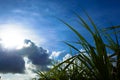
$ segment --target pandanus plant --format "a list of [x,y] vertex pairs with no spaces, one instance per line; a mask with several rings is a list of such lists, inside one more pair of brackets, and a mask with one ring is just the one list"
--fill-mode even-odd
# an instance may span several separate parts
[[[89,43],[89,42],[85,37],[81,35],[79,31],[77,30],[72,26],[62,20],[59,21],[61,21],[77,35],[78,39],[78,41],[73,43],[80,45],[81,45],[84,50],[84,52],[79,50],[81,49],[79,48],[78,48],[72,44],[68,42],[63,42],[66,44],[70,47],[76,51],[77,51],[78,54],[73,56],[62,62],[54,66],[50,71],[43,73],[39,71],[40,72],[37,72],[39,76],[41,76],[42,77],[38,80],[120,80],[120,46],[119,39],[120,37],[119,32],[120,26],[114,26],[102,29],[98,29],[96,25],[89,15],[86,12],[86,15],[88,18],[91,24],[90,26],[82,17],[77,14],[76,14],[79,20],[82,25],[89,33],[92,37],[93,42],[94,42],[93,44]],[[109,33],[110,30],[114,31],[112,32],[114,33]],[[111,53],[108,53],[109,52]]]

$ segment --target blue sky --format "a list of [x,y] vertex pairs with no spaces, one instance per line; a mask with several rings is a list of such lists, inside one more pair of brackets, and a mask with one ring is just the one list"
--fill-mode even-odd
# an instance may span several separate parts
[[[14,24],[15,23],[19,23],[23,25],[29,29],[32,29],[39,38],[37,39],[39,39],[42,37],[44,41],[43,42],[39,42],[39,40],[32,41],[47,49],[52,50],[61,50],[67,47],[65,45],[61,43],[61,41],[72,40],[77,39],[75,38],[71,38],[72,34],[73,35],[65,26],[65,25],[58,20],[57,21],[56,17],[60,18],[69,23],[76,26],[77,27],[78,25],[75,20],[77,19],[73,12],[74,11],[81,15],[84,19],[84,16],[85,18],[84,11],[81,10],[81,7],[85,9],[89,14],[91,16],[92,16],[96,23],[99,25],[109,24],[111,22],[114,24],[119,24],[120,21],[118,20],[120,17],[120,9],[119,11],[120,5],[119,6],[120,1],[119,0],[113,1],[115,0],[93,0],[91,1],[87,0],[81,1],[83,0],[58,0],[60,1],[56,0],[13,0],[15,1],[7,0],[3,0],[5,1],[0,1],[1,2],[0,9],[1,14],[0,17],[1,17],[0,22],[2,24],[10,23]],[[82,26],[79,30],[81,31],[81,33],[85,34],[85,30],[84,32]],[[63,47],[64,46],[66,47]]]
[[[9,47],[7,52],[1,51],[0,50],[1,53],[5,53],[5,55],[8,55],[9,53],[13,53],[13,58],[9,55],[8,57],[9,59],[14,58],[16,59],[18,57],[23,63],[23,64],[19,66],[23,66],[23,67],[20,71],[24,69],[25,66],[27,73],[24,74],[25,77],[19,80],[24,80],[33,74],[29,69],[28,71],[28,67],[32,67],[30,66],[33,65],[38,68],[38,64],[40,66],[45,66],[49,63],[48,60],[50,60],[48,56],[48,52],[50,57],[51,58],[56,57],[60,56],[59,57],[63,58],[69,51],[69,47],[65,45],[62,41],[76,41],[76,36],[65,25],[60,21],[56,18],[59,18],[72,25],[73,26],[84,36],[92,43],[92,41],[90,37],[83,27],[78,24],[77,22],[77,18],[74,13],[75,12],[77,13],[87,21],[88,21],[82,9],[83,7],[93,19],[100,29],[101,28],[111,26],[111,24],[116,25],[120,24],[120,1],[118,0],[0,0],[0,39],[4,42],[3,46],[11,46],[11,44],[9,43],[16,43],[25,47],[19,50],[13,50],[13,49],[9,51],[10,47]],[[6,80],[10,80],[6,78],[9,77],[12,79],[12,80],[16,80],[15,76],[19,77],[23,76],[21,73],[21,75],[16,74],[16,75],[12,77],[9,76],[13,75],[11,74],[10,70],[9,72],[10,68],[7,75],[1,74],[4,78]],[[24,50],[28,51],[32,49],[28,47],[32,46],[33,51],[35,49],[37,51],[34,51],[30,54],[26,54]],[[20,39],[27,39],[28,43],[24,45],[22,44],[22,40]],[[44,64],[37,61],[38,60],[43,60],[42,57],[43,55],[45,59],[46,59]],[[3,72],[7,72],[7,70],[5,71],[0,69],[1,73]],[[26,61],[28,61],[31,60],[29,64],[26,64]],[[2,57],[5,64],[4,60],[8,58]],[[20,56],[24,54],[24,58]],[[38,58],[38,53],[41,59]],[[33,54],[34,52],[37,53],[36,55]],[[21,55],[16,55],[15,53],[17,53]],[[26,68],[25,64],[29,66]],[[45,52],[45,55],[41,54]],[[15,62],[12,59],[11,62]],[[17,64],[20,61],[16,61]],[[10,63],[11,67],[13,67],[12,63],[11,65]],[[26,48],[27,45],[28,50]],[[37,58],[39,59],[35,59],[35,58]],[[15,44],[13,45],[16,46]],[[12,71],[15,72],[17,71]]]

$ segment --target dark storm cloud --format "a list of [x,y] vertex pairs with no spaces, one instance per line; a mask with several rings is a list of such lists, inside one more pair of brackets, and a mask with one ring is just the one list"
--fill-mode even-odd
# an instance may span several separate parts
[[10,50],[4,49],[1,45],[0,43],[0,73],[24,73],[25,69],[25,62],[23,58],[24,57],[28,57],[28,58],[32,63],[33,64],[35,65],[37,69],[42,70],[46,70],[50,69],[46,66],[48,65],[52,62],[51,61],[49,58],[49,54],[47,52],[47,50],[46,50],[41,47],[36,46],[31,40],[25,40],[25,45],[26,45],[28,46],[24,46],[22,49],[18,50],[13,49],[15,50]]
[[45,52],[41,52],[44,54],[40,54],[42,53],[38,51],[36,51],[34,52],[30,55],[28,57],[32,62],[33,64],[38,65],[42,65],[40,66],[44,65],[42,66],[47,65],[50,63],[50,59],[47,58],[49,57],[48,54]]
[[49,54],[47,52],[47,50],[46,50],[41,47],[37,47],[33,42],[29,40],[25,40],[25,44],[28,44],[29,46],[30,47],[25,47],[22,49],[21,50],[22,52],[20,53],[26,56],[31,60],[34,65],[40,66],[43,67],[41,66],[45,67],[46,65],[46,68],[48,64],[49,65],[51,61],[49,58]]
[[7,53],[4,51],[5,52],[1,51],[0,54],[0,73],[23,73],[25,68],[25,63],[22,57],[16,54],[11,53]]

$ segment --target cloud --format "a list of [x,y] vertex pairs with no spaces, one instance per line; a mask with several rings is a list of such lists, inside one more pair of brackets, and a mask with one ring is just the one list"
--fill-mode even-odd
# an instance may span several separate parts
[[0,72],[3,73],[23,73],[25,68],[25,63],[22,57],[16,54],[3,52],[0,52]]
[[49,59],[49,53],[46,51],[48,50],[46,50],[41,47],[36,46],[35,43],[30,40],[26,39],[25,42],[26,46],[28,43],[29,46],[28,47],[24,47],[20,50],[20,54],[24,56],[28,57],[28,58],[32,63],[33,64],[37,66],[39,68],[43,70],[47,70],[47,68],[48,70],[47,65],[50,65],[51,61],[51,59]]
[[23,73],[25,72],[27,68],[25,64],[26,63],[24,58],[25,56],[28,60],[27,62],[29,65],[30,63],[29,68],[31,64],[33,66],[35,67],[32,67],[33,69],[36,68],[37,71],[37,69],[42,70],[44,70],[45,71],[50,69],[46,66],[50,65],[51,61],[51,59],[49,59],[49,53],[46,51],[48,50],[46,50],[41,47],[36,46],[36,44],[30,40],[27,39],[23,42],[25,42],[23,48],[19,49],[12,49],[14,50],[4,49],[1,45],[0,48],[0,73]]
[[15,73],[17,74],[8,73],[6,74],[0,74],[1,76],[1,80],[32,80],[32,77],[33,79],[36,75],[34,73],[30,74],[23,74]]
[[53,51],[49,58],[51,59],[56,58],[62,53],[64,52],[62,51]]
[[64,61],[72,57],[72,55],[68,54],[67,54],[63,57],[63,61]]
[[33,17],[37,16],[35,17],[40,17],[41,16],[40,13],[36,12],[37,11],[32,11],[19,9],[15,9],[11,11],[14,13],[24,15],[28,15]]

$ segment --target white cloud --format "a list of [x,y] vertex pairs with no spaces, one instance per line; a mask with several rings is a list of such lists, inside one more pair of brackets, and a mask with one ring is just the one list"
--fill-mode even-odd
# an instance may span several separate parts
[[6,74],[0,74],[1,76],[1,80],[32,80],[33,76],[32,78],[32,74],[16,74],[8,73]]
[[69,58],[73,56],[69,54],[67,54],[63,57],[63,61],[67,60]]
[[80,49],[80,52],[85,52],[83,53],[87,52],[83,49]]
[[16,9],[11,11],[14,13],[15,13],[19,14],[17,13],[21,14],[34,16],[41,16],[40,13],[34,11],[34,12],[32,11],[28,11],[20,9]]
[[51,59],[56,58],[62,53],[65,51],[53,51],[49,58]]

